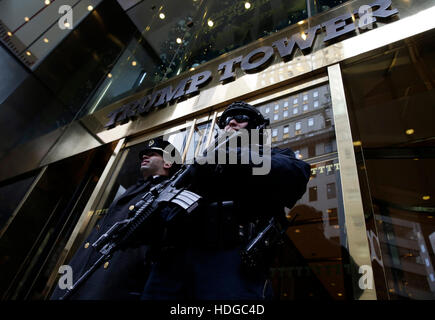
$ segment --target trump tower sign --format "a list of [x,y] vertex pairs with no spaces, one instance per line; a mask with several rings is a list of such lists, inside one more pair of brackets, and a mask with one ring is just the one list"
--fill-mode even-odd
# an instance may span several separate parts
[[[304,55],[311,50],[317,34],[325,32],[323,41],[327,46],[342,36],[354,36],[358,27],[359,30],[370,29],[379,20],[385,20],[397,14],[399,10],[392,8],[392,0],[377,0],[371,4],[362,6],[353,13],[347,13],[333,18],[323,23],[315,25],[301,33],[297,32],[273,42],[270,46],[263,46],[255,49],[244,56],[235,57],[220,64],[217,69],[217,73],[220,77],[219,82],[224,85],[236,79],[235,68],[239,68],[246,73],[253,73],[261,71],[268,67],[277,53],[283,61],[287,62],[291,60],[296,48],[299,48]],[[212,71],[206,70],[180,80],[175,88],[170,85],[155,91],[137,100],[126,104],[108,114],[108,121],[104,127],[109,129],[119,124],[125,123],[139,115],[144,116],[153,109],[163,107],[169,103],[174,103],[178,100],[188,98],[199,93],[200,88],[205,87],[213,77]]]

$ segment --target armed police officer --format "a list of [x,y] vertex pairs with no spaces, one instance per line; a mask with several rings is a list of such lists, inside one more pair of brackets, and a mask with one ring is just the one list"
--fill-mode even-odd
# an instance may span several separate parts
[[[152,300],[197,299],[216,300],[239,299],[266,299],[272,297],[272,290],[267,271],[267,263],[264,268],[251,268],[262,264],[258,261],[245,261],[242,254],[247,252],[247,246],[254,243],[269,228],[271,218],[284,219],[284,207],[292,208],[305,192],[310,173],[310,165],[296,158],[292,150],[272,148],[268,154],[262,145],[263,135],[259,140],[260,148],[255,149],[250,139],[250,146],[226,147],[224,152],[228,156],[235,155],[240,161],[243,157],[243,150],[249,150],[249,160],[239,164],[217,163],[203,163],[200,158],[192,167],[191,189],[202,196],[202,202],[198,209],[188,215],[171,215],[177,218],[166,217],[167,227],[162,244],[153,247],[153,263],[141,299]],[[262,134],[265,126],[268,122],[257,109],[244,102],[233,102],[223,113],[218,122],[219,128],[227,133],[245,130]],[[254,155],[262,155],[265,161],[270,161],[270,171],[266,174],[253,174],[253,169],[259,166],[252,159]],[[261,254],[253,258],[266,260],[268,254]]]
[[[115,223],[128,218],[134,210],[134,206],[150,189],[171,176],[178,168],[178,164],[164,161],[163,156],[165,150],[170,144],[162,139],[149,140],[146,147],[139,154],[141,178],[121,195],[113,201],[108,210],[98,224],[99,228],[94,230],[80,248],[69,263],[73,271],[73,280],[75,281],[101,256],[99,252],[93,249],[91,245]],[[138,244],[134,244],[114,253],[111,260],[96,270],[69,298],[75,300],[134,300],[139,299],[148,274],[147,265],[147,258],[148,246],[142,244],[149,244],[162,235],[152,232],[160,222],[155,219],[153,223],[153,227],[142,231],[150,241],[141,240]],[[66,290],[61,290],[58,285],[50,298],[56,300],[64,296]],[[179,153],[175,153],[175,157],[179,157]]]

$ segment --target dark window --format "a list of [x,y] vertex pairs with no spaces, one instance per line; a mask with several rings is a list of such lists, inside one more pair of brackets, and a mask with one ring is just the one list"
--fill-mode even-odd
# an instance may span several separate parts
[[331,219],[336,219],[337,217],[337,208],[329,208],[327,211],[328,214],[328,218]]
[[317,201],[317,188],[315,185],[314,187],[310,187],[309,190],[309,199],[310,203],[312,201]]
[[316,145],[313,143],[309,145],[308,148],[308,157],[311,158],[309,157],[314,157],[316,154]]
[[332,142],[326,142],[324,145],[324,152],[327,153],[331,153],[332,151]]
[[336,197],[336,192],[335,183],[329,183],[331,184],[327,184],[327,199],[337,198]]

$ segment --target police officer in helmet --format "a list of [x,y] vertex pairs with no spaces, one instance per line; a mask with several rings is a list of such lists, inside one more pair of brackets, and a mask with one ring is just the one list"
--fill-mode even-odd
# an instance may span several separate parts
[[[180,300],[192,299],[217,300],[240,299],[267,299],[272,297],[272,290],[267,269],[256,270],[249,272],[241,259],[241,251],[262,229],[272,217],[284,218],[284,207],[292,208],[305,192],[310,173],[310,165],[296,158],[293,152],[289,149],[272,148],[270,154],[265,156],[270,162],[270,171],[266,174],[254,175],[251,169],[257,165],[251,162],[243,164],[194,165],[192,189],[203,197],[203,201],[199,208],[189,215],[177,215],[178,220],[168,224],[164,240],[154,256],[151,272],[144,289],[141,299],[152,300]],[[219,128],[227,132],[237,132],[243,130],[262,130],[268,123],[257,109],[244,102],[234,102],[227,107],[218,121]],[[213,170],[219,166],[221,170]]]

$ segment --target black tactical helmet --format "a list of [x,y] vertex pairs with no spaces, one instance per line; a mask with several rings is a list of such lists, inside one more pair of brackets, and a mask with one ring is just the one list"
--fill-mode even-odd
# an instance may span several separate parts
[[222,114],[218,122],[219,129],[224,129],[226,125],[226,119],[231,116],[240,115],[245,115],[249,116],[251,120],[250,120],[247,129],[258,129],[261,125],[265,124],[265,125],[269,124],[269,120],[264,118],[262,114],[254,107],[247,103],[242,101],[237,101],[230,104],[225,110]]

